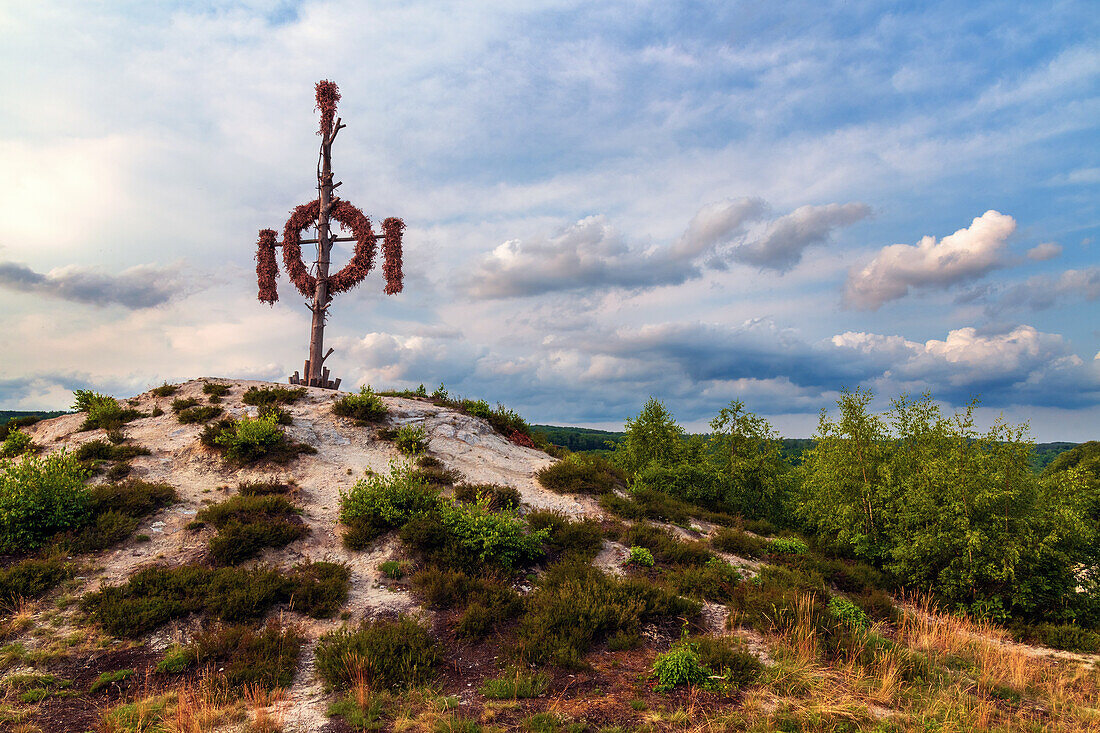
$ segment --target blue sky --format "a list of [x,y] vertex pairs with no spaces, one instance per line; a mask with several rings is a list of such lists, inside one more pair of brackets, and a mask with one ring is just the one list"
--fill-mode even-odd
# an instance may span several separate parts
[[131,395],[159,382],[208,375],[282,379],[302,364],[309,316],[283,277],[274,309],[256,302],[253,259],[257,229],[280,229],[290,209],[312,196],[316,146],[313,83],[330,77],[344,93],[334,167],[344,195],[377,220],[396,215],[407,221],[405,293],[384,297],[380,272],[333,304],[330,365],[348,386],[404,387],[445,382],[452,391],[510,404],[533,421],[617,427],[652,394],[665,400],[682,423],[697,429],[733,398],[767,417],[788,436],[807,436],[843,387],[866,386],[883,398],[929,390],[950,409],[980,395],[982,420],[1028,421],[1038,440],[1096,439],[1100,423],[1100,134],[1100,17],[1092,3],[507,3],[330,2],[90,3],[49,1],[0,6],[0,205],[0,408],[65,407],[75,386]]

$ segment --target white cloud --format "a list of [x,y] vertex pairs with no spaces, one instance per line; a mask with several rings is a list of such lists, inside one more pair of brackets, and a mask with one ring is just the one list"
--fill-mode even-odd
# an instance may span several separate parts
[[904,297],[913,288],[944,288],[980,277],[995,269],[1005,266],[1005,244],[1017,226],[1012,217],[991,210],[973,220],[970,227],[961,229],[937,242],[934,236],[925,236],[915,245],[895,244],[884,247],[868,264],[851,270],[844,291],[845,306],[866,310],[876,310],[886,302]]
[[820,206],[801,206],[789,214],[780,217],[769,223],[763,235],[733,249],[731,257],[739,262],[782,271],[788,270],[800,261],[804,250],[809,246],[825,242],[835,229],[849,226],[871,215],[871,208],[863,203],[834,204]]
[[1061,245],[1053,242],[1045,242],[1027,250],[1027,257],[1034,261],[1046,261],[1056,258],[1062,254],[1063,249]]

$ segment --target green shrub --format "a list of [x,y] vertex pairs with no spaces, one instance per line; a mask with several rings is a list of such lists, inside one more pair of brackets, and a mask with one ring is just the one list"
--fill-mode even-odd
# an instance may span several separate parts
[[257,406],[279,404],[292,404],[306,395],[306,387],[300,387],[292,389],[281,387],[266,387],[262,388],[250,387],[242,397],[242,402],[248,405]]
[[148,449],[141,446],[113,445],[106,441],[97,439],[81,444],[74,454],[75,458],[80,461],[127,461],[137,456],[150,455],[151,453]]
[[177,413],[177,421],[182,424],[193,424],[206,423],[222,414],[222,408],[212,405],[196,406],[187,408]]
[[298,509],[282,495],[263,495],[259,496],[238,496],[202,509],[196,516],[196,521],[208,522],[220,530],[209,542],[210,552],[217,563],[223,565],[237,564],[258,555],[266,548],[282,547],[304,536],[309,531],[298,517]]
[[534,663],[550,662],[563,666],[576,668],[582,665],[582,657],[594,642],[617,634],[638,635],[642,623],[662,618],[695,616],[700,611],[700,605],[638,579],[619,579],[611,577],[589,565],[573,562],[552,565],[539,580],[537,588],[528,598],[527,612],[519,624],[519,652],[526,661]]
[[[420,455],[419,466],[412,471],[412,476],[421,481],[432,486],[443,487],[452,486],[462,480],[463,476],[459,471],[442,467],[437,460],[426,455]],[[430,459],[435,463],[426,465],[424,459]]]
[[0,570],[0,609],[11,609],[22,599],[32,600],[42,597],[62,581],[73,576],[73,567],[66,563],[59,556],[42,559],[33,558],[19,561]]
[[384,419],[388,413],[388,409],[382,399],[374,393],[369,386],[363,386],[358,394],[345,395],[334,402],[333,411],[335,415],[351,418],[361,425],[377,423]]
[[204,611],[225,622],[251,621],[261,617],[276,603],[292,603],[292,608],[311,616],[321,618],[333,615],[346,598],[350,574],[346,567],[330,563],[317,562],[298,565],[286,574],[267,568],[222,568],[213,570],[201,566],[187,565],[170,568],[156,567],[139,570],[120,586],[109,586],[88,594],[81,601],[82,608],[109,633],[117,636],[138,637],[173,619]]
[[520,492],[514,487],[492,484],[461,484],[454,487],[454,498],[464,503],[476,503],[480,501],[486,502],[492,510],[515,509],[519,507],[521,499]]
[[756,558],[764,555],[768,545],[767,541],[738,529],[722,527],[710,539],[711,546],[720,551],[743,557]]
[[808,545],[801,539],[794,537],[780,537],[771,540],[767,546],[768,553],[779,555],[802,555],[808,552]]
[[329,688],[346,689],[362,679],[374,689],[387,688],[400,688],[427,684],[434,679],[436,666],[440,660],[440,653],[425,624],[418,619],[403,615],[394,620],[382,619],[364,622],[355,630],[344,628],[324,634],[319,640],[316,653],[316,670]]
[[451,539],[465,551],[470,553],[473,560],[483,565],[494,565],[509,570],[527,565],[543,555],[542,543],[548,535],[548,531],[530,531],[525,521],[516,514],[505,511],[493,512],[487,503],[481,502],[471,505],[457,505],[443,501],[436,510]]
[[760,519],[744,519],[744,529],[757,535],[765,537],[769,537],[775,535],[778,531],[775,525],[768,520]]
[[413,475],[413,470],[409,465],[394,464],[388,474],[374,474],[357,482],[353,488],[346,493],[340,492],[340,521],[345,525],[344,542],[350,549],[362,549],[375,538],[387,530],[401,527],[413,517],[434,510],[440,503],[438,492]]
[[391,560],[380,563],[378,567],[379,571],[388,577],[394,580],[398,580],[404,577],[410,565],[407,561]]
[[688,503],[716,509],[728,509],[725,500],[726,488],[720,474],[706,466],[692,463],[685,463],[672,466],[649,465],[638,473],[634,480],[634,488],[662,492]]
[[275,404],[261,405],[258,409],[258,417],[265,419],[274,421],[276,424],[286,426],[293,424],[293,419],[290,413]]
[[742,644],[729,637],[714,637],[704,636],[694,640],[700,663],[705,667],[718,673],[723,677],[727,685],[734,689],[741,689],[755,682],[764,670],[764,665],[756,656],[744,648]]
[[841,596],[834,596],[829,601],[827,607],[829,613],[836,619],[854,629],[868,629],[871,625],[871,621],[867,614],[850,600]]
[[172,401],[171,406],[172,411],[177,414],[189,409],[200,405],[200,402],[197,398],[191,397],[185,398],[177,398]]
[[549,534],[544,544],[555,559],[561,559],[567,556],[590,561],[596,557],[602,548],[604,539],[603,530],[598,521],[591,519],[573,521],[563,513],[543,510],[530,512],[526,516],[529,526],[534,530],[548,530]]
[[161,397],[167,397],[173,395],[178,389],[178,385],[174,385],[170,384],[165,381],[161,386],[154,388],[150,391],[154,396]]
[[619,535],[619,541],[628,546],[638,545],[650,550],[657,560],[674,565],[704,565],[714,557],[703,543],[696,541],[687,542],[679,540],[663,529],[648,525],[637,524],[623,528]]
[[549,687],[549,676],[543,673],[529,673],[517,668],[507,671],[499,677],[486,680],[478,690],[482,695],[490,699],[510,699],[533,698],[545,694]]
[[189,652],[199,666],[211,665],[217,668],[228,686],[236,689],[257,686],[267,690],[290,687],[296,670],[303,639],[301,632],[295,626],[285,626],[277,620],[272,620],[259,630],[246,625],[218,625],[198,633],[189,647]]
[[303,453],[308,454],[316,453],[316,449],[309,445],[297,443],[288,438],[272,418],[261,418],[251,419],[246,416],[236,420],[223,420],[205,427],[200,437],[200,442],[205,445],[222,450],[227,461],[241,465],[255,462],[264,459],[279,463],[286,463]]
[[204,394],[214,397],[224,397],[230,393],[230,386],[221,384],[206,382],[203,386],[202,390]]
[[158,663],[155,668],[157,673],[164,674],[181,674],[191,667],[196,663],[195,651],[192,645],[185,647],[178,644],[174,644],[165,652],[165,656]]
[[238,485],[238,493],[242,496],[253,496],[282,495],[289,494],[293,488],[289,484],[269,481],[267,482],[240,482]]
[[536,478],[542,487],[559,493],[603,494],[613,491],[615,487],[626,485],[622,475],[604,459],[595,456],[573,453],[565,459],[536,472]]
[[119,403],[111,396],[100,394],[90,390],[74,390],[75,401],[72,408],[79,412],[85,412],[86,416],[80,430],[84,431],[100,428],[106,430],[118,428],[125,423],[144,416],[141,412],[131,409],[123,409]]
[[471,577],[462,572],[436,568],[430,568],[418,572],[412,579],[413,586],[429,607],[445,609],[455,607],[465,607],[464,611],[459,620],[456,630],[458,637],[477,639],[484,637],[496,624],[517,616],[523,607],[520,596],[511,588],[489,580]]
[[136,672],[132,669],[124,669],[111,672],[102,672],[92,684],[89,689],[89,693],[94,694],[107,690],[112,687],[121,688]]
[[677,643],[667,652],[657,655],[653,666],[652,675],[657,681],[656,691],[668,691],[680,686],[690,687],[699,686],[709,686],[712,671],[702,665],[695,644],[685,639]]
[[741,581],[741,576],[734,567],[725,561],[718,558],[712,558],[703,566],[679,566],[666,571],[662,577],[663,582],[672,590],[682,596],[724,603],[732,598],[734,590]]
[[0,459],[13,458],[31,450],[34,444],[30,436],[19,429],[10,430],[0,445]]
[[481,593],[491,581],[472,577],[461,571],[435,567],[429,567],[416,573],[411,580],[414,588],[426,601],[430,608],[444,609],[466,605],[474,594]]
[[813,602],[815,618],[820,619],[825,615],[824,608],[829,598],[824,581],[820,575],[770,565],[762,567],[756,577],[740,584],[735,588],[729,604],[731,625],[749,625],[763,633],[790,628],[798,619],[798,605],[800,597],[809,597]]
[[424,427],[420,426],[404,425],[397,429],[393,435],[392,439],[400,453],[410,456],[417,456],[427,451],[427,433]]
[[1038,643],[1056,649],[1092,654],[1100,652],[1100,632],[1093,630],[1084,629],[1079,626],[1071,624],[1040,624],[1027,629],[1022,635],[1026,640]]
[[41,415],[29,415],[27,416],[13,417],[9,418],[7,422],[0,425],[0,441],[5,440],[10,433],[21,428],[30,426],[44,419]]
[[90,500],[85,484],[85,471],[72,455],[62,451],[42,458],[31,455],[25,456],[18,461],[0,460],[0,552],[16,552],[36,549],[57,532],[78,527],[88,521]]
[[134,517],[143,517],[165,506],[175,502],[178,498],[175,489],[169,485],[161,483],[150,483],[139,480],[130,480],[122,483],[94,485],[88,489],[91,500],[91,511],[96,514],[113,511]]
[[492,409],[486,401],[482,400],[474,400],[464,399],[458,402],[458,407],[471,416],[487,419],[492,416]]
[[653,555],[647,548],[639,546],[632,546],[629,551],[629,555],[626,564],[641,567],[653,567],[655,563]]

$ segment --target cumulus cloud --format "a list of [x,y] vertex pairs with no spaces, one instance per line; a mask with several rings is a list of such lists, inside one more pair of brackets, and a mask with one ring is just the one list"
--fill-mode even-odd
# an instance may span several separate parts
[[1063,249],[1061,245],[1053,242],[1044,242],[1032,248],[1027,251],[1027,257],[1034,261],[1045,261],[1053,259],[1061,255]]
[[835,229],[849,226],[871,215],[870,207],[862,203],[834,204],[819,206],[803,206],[771,222],[763,236],[734,248],[731,257],[738,262],[781,271],[788,270],[799,262],[805,249],[810,246],[825,242]]
[[116,275],[105,273],[91,268],[72,266],[56,268],[43,275],[20,263],[0,262],[0,287],[19,292],[38,294],[79,303],[99,306],[116,305],[135,310],[160,306],[185,293],[187,288],[181,275],[182,265],[178,264],[165,267],[142,265],[131,267]]
[[978,278],[995,269],[1006,266],[1005,255],[1006,242],[1015,230],[1016,222],[1012,217],[991,210],[973,220],[968,228],[961,229],[937,242],[934,236],[925,236],[916,245],[896,244],[885,247],[865,266],[850,270],[842,298],[847,307],[874,311],[887,302],[904,297],[913,288],[944,288]]
[[1011,286],[1004,290],[989,308],[992,314],[1015,308],[1026,308],[1034,310],[1041,310],[1052,307],[1059,302],[1077,299],[1094,301],[1100,298],[1100,267],[1094,266],[1089,268],[1067,270],[1055,277],[1045,275],[1035,276],[1022,283]]
[[506,241],[484,258],[475,273],[464,282],[464,291],[473,298],[484,299],[533,296],[551,292],[609,288],[640,289],[679,284],[700,277],[704,269],[725,269],[727,259],[784,272],[798,262],[807,247],[826,241],[835,229],[850,225],[870,214],[870,208],[862,203],[805,206],[765,224],[756,238],[746,233],[746,224],[763,220],[768,205],[760,198],[739,198],[706,205],[697,212],[682,235],[671,246],[643,248],[629,245],[603,216],[590,216],[548,238]]

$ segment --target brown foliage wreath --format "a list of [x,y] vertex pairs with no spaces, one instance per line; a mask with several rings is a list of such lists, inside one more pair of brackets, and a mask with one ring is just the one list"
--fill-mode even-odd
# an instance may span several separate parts
[[[329,216],[351,232],[356,241],[352,258],[344,268],[328,278],[330,296],[347,291],[359,284],[369,273],[373,266],[376,247],[375,237],[369,220],[362,211],[347,201],[338,199],[333,202]],[[319,202],[315,200],[295,208],[286,223],[283,235],[283,261],[290,279],[304,297],[313,297],[318,279],[309,272],[302,259],[300,242],[301,232],[314,223],[318,217]],[[405,225],[399,218],[387,218],[382,225],[384,235],[383,250],[385,261],[383,269],[386,281],[385,294],[395,294],[403,290],[402,253],[402,235]],[[259,285],[259,300],[274,304],[278,298],[275,288],[277,273],[274,254],[275,234],[271,229],[260,232],[257,255],[257,273]]]

